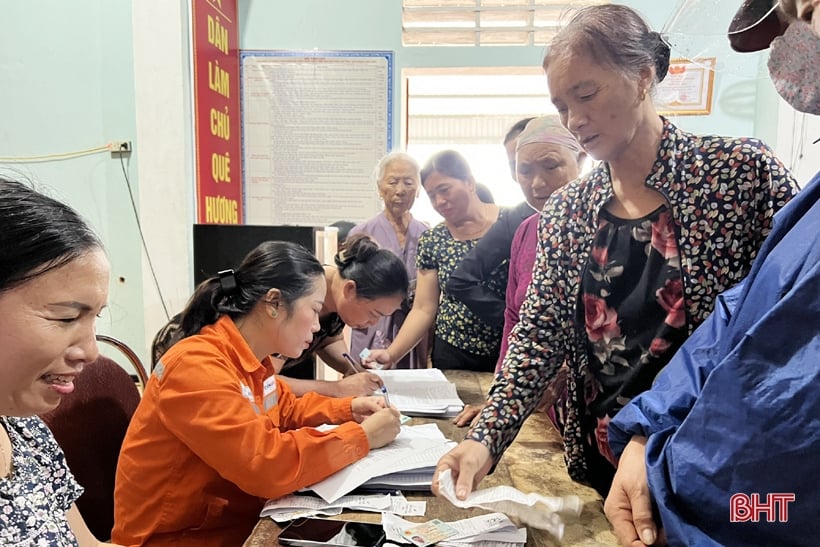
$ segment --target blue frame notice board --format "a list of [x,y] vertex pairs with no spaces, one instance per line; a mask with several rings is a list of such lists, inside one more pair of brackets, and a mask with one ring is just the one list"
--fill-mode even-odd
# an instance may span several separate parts
[[241,104],[245,222],[249,224],[284,224],[306,226],[323,226],[339,220],[359,222],[376,214],[380,208],[372,174],[377,161],[392,148],[393,118],[393,51],[269,51],[247,50],[240,52]]

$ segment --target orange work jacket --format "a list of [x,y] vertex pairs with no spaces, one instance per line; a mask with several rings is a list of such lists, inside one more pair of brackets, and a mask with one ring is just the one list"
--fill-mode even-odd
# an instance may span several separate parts
[[[231,319],[225,315],[214,324],[172,346],[157,365],[127,431],[119,458],[115,489],[115,523],[111,541],[125,545],[241,545],[253,529],[265,499],[281,497],[319,481],[365,456],[370,448],[363,428],[352,420],[351,398],[331,398],[311,393],[297,399],[286,384],[275,377],[270,357],[259,363]],[[325,433],[311,427],[325,423],[342,425]]]

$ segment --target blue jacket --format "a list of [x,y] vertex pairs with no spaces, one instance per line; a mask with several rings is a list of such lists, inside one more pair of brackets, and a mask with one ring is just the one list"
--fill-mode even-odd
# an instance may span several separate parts
[[[808,186],[775,216],[774,226],[743,283],[720,296],[715,311],[691,337],[659,375],[652,389],[633,399],[610,423],[609,440],[614,452],[619,456],[632,435],[647,435],[646,458],[650,490],[658,506],[663,526],[671,545],[816,545],[820,538],[820,322],[820,172]],[[768,522],[764,515],[759,522],[730,522],[730,496],[758,493],[765,502],[768,493],[794,493],[786,522]]]

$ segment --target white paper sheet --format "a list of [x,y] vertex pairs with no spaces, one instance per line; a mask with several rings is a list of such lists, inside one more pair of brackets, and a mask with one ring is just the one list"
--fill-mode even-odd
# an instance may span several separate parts
[[332,503],[328,503],[318,498],[307,496],[290,495],[274,500],[268,500],[260,513],[260,517],[269,517],[278,522],[282,522],[301,517],[318,515],[331,516],[340,514],[345,509],[368,512],[390,512],[398,515],[413,516],[423,516],[426,510],[426,501],[409,501],[399,492],[393,495],[370,495],[344,496]]
[[[493,513],[456,521],[451,521],[446,523],[458,530],[459,534],[437,544],[440,545],[452,545],[456,546],[484,544],[511,545],[525,545],[527,537],[526,528],[519,528],[505,515],[498,513]],[[385,513],[382,517],[382,524],[388,541],[397,542],[403,542],[402,530],[420,525],[419,523],[411,522],[393,515]]]
[[399,409],[404,414],[412,416],[437,416],[448,417],[457,415],[465,406],[458,395],[455,384],[448,381],[440,369],[400,369],[398,370],[378,370],[372,371],[380,375],[389,393],[391,404]]
[[402,426],[399,434],[393,442],[382,448],[371,450],[367,456],[332,475],[326,479],[308,487],[328,502],[332,502],[343,496],[373,477],[394,473],[435,466],[440,458],[457,444],[447,440],[435,424],[426,424],[422,426]]
[[499,486],[472,492],[465,500],[459,500],[455,494],[455,488],[450,469],[445,469],[439,476],[439,494],[459,508],[478,507],[499,512],[518,519],[529,526],[549,531],[559,540],[563,535],[564,525],[561,515],[575,519],[580,513],[582,505],[579,496],[549,497],[533,493],[525,494],[510,486]]

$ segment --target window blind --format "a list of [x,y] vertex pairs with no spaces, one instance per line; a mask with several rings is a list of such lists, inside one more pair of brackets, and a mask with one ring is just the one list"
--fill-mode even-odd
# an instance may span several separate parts
[[441,46],[546,45],[559,29],[562,20],[575,9],[589,5],[607,3],[597,0],[403,0],[402,25],[403,45],[408,46]]

